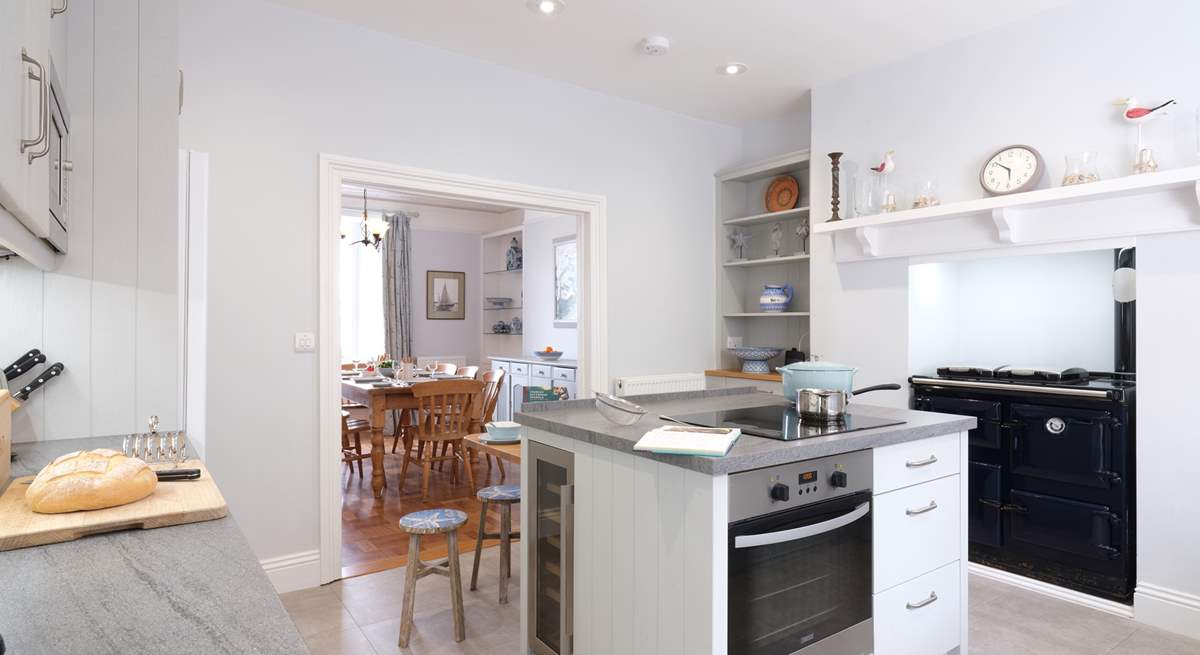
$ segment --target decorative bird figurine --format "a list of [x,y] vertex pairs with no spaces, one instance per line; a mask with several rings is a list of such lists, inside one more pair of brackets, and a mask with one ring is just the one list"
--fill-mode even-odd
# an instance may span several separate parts
[[894,171],[895,165],[893,158],[894,150],[890,150],[885,153],[883,161],[878,166],[869,168],[876,173],[889,174]]
[[1169,106],[1175,104],[1175,100],[1169,100],[1154,107],[1149,107],[1139,106],[1138,101],[1132,97],[1114,101],[1114,105],[1125,107],[1122,116],[1125,121],[1136,124],[1141,124],[1166,113],[1164,109]]

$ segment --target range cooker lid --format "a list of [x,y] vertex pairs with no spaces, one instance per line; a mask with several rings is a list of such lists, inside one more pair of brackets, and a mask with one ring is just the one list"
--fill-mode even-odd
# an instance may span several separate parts
[[1012,365],[990,366],[974,364],[953,364],[939,367],[936,370],[938,377],[951,378],[993,379],[1000,380],[1053,382],[1062,383],[1086,383],[1090,378],[1088,369],[1078,367],[1062,368],[1043,366],[1024,366]]

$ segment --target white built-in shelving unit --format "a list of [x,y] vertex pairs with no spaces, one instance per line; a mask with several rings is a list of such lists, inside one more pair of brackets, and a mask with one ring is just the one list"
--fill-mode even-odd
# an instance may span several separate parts
[[[510,242],[514,237],[524,247],[524,227],[518,225],[482,235],[481,251],[480,300],[482,312],[482,329],[481,356],[520,356],[523,351],[523,331],[496,333],[492,326],[499,321],[512,322],[513,318],[523,318],[523,269],[506,269],[506,255]],[[487,301],[488,297],[512,297],[512,306],[495,308]]]
[[[719,369],[740,369],[740,362],[727,351],[728,337],[741,337],[744,346],[771,346],[783,349],[799,347],[807,353],[810,349],[806,336],[809,332],[810,284],[808,251],[794,233],[799,222],[809,220],[809,151],[803,150],[724,170],[716,174],[716,274],[717,284],[715,360]],[[791,174],[800,184],[800,197],[796,208],[775,212],[765,211],[765,194],[770,181],[782,174]],[[787,312],[765,313],[758,308],[763,286],[768,283],[791,284],[796,292]],[[752,238],[741,259],[735,259],[729,238],[735,229],[747,231]],[[770,232],[775,222],[783,225],[782,248],[778,254],[770,249]],[[781,358],[769,363],[773,366],[783,363]]]

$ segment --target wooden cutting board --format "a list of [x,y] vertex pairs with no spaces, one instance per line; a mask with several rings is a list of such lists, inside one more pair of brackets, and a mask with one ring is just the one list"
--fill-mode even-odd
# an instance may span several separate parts
[[130,529],[148,529],[218,519],[228,515],[227,505],[208,471],[197,460],[183,464],[179,468],[201,468],[201,479],[191,481],[159,482],[151,495],[134,503],[106,509],[58,514],[39,514],[32,511],[25,500],[25,493],[34,476],[16,478],[0,499],[0,551],[69,541],[91,535]]

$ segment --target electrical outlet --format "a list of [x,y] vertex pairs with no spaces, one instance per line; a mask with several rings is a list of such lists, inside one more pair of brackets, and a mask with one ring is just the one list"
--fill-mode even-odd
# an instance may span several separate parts
[[743,337],[739,336],[727,336],[727,348],[738,348],[743,346]]
[[315,334],[310,332],[299,332],[294,335],[294,348],[295,352],[313,352],[315,349]]

